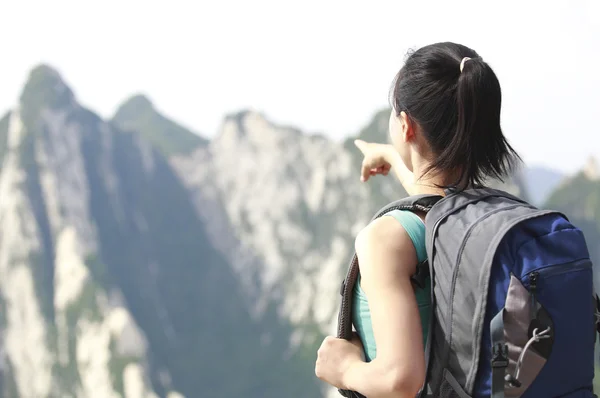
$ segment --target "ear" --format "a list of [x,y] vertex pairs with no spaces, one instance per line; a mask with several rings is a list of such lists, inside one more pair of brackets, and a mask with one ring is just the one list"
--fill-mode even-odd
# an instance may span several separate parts
[[398,117],[400,120],[402,137],[405,142],[408,142],[414,139],[415,135],[415,127],[412,121],[403,110]]

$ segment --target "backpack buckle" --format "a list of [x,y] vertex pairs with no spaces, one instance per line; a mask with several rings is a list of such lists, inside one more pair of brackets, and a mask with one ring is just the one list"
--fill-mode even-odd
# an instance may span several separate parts
[[508,365],[508,345],[499,343],[493,346],[491,363],[493,368],[506,368]]
[[425,260],[417,265],[415,274],[411,276],[411,281],[420,289],[425,289],[427,285],[426,283],[429,276],[429,269],[428,260]]

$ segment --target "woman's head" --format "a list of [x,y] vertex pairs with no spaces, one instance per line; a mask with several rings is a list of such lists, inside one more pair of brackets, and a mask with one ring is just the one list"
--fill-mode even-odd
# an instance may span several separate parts
[[489,65],[473,50],[465,46],[453,43],[437,43],[419,49],[409,55],[404,65],[397,75],[392,88],[392,113],[390,117],[390,132],[392,141],[408,167],[413,170],[417,161],[422,161],[420,172],[424,175],[435,175],[444,187],[464,187],[470,185],[480,185],[488,178],[502,179],[509,173],[513,161],[519,157],[506,140],[500,127],[501,91],[497,77]]

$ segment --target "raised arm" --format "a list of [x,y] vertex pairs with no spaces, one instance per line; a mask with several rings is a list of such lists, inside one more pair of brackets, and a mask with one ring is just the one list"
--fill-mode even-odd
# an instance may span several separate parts
[[360,140],[353,141],[362,153],[364,157],[361,167],[361,181],[366,182],[371,176],[379,174],[387,175],[390,169],[392,170],[408,194],[411,195],[418,193],[415,184],[414,174],[409,170],[403,162],[400,156],[393,146],[388,144],[371,143]]

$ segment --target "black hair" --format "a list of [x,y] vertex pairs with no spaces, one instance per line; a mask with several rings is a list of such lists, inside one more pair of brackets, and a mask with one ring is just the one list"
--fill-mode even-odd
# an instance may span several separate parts
[[[502,180],[510,173],[515,160],[521,160],[504,136],[500,127],[501,97],[500,84],[493,70],[474,50],[459,44],[446,42],[425,46],[409,54],[404,65],[395,78],[392,90],[392,105],[397,115],[404,111],[412,121],[417,123],[435,155],[430,166],[425,172],[449,172],[453,179],[444,183],[443,188],[460,188],[483,185],[489,177]],[[462,73],[460,67],[463,57],[470,57],[464,63]]]

